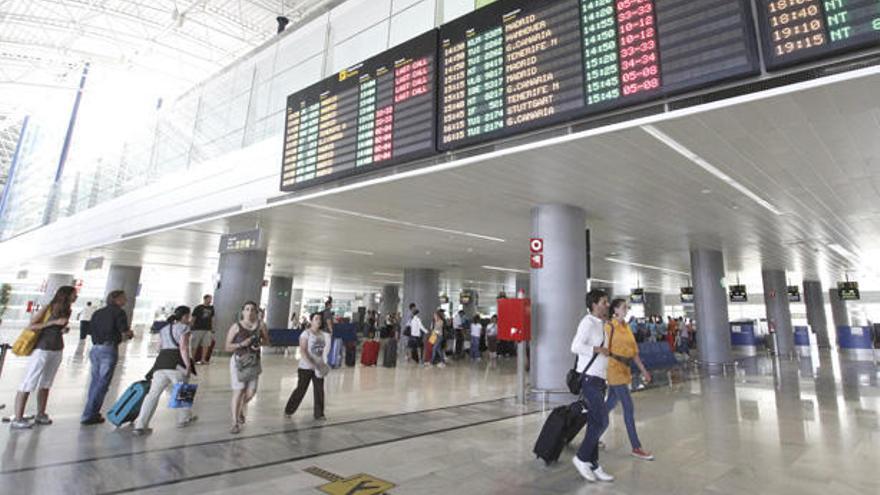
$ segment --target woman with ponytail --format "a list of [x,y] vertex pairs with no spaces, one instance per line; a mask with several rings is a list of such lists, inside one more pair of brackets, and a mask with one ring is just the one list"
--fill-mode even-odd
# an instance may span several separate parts
[[[133,435],[140,436],[150,432],[149,423],[156,409],[159,399],[166,388],[172,387],[177,383],[186,383],[195,372],[189,352],[191,331],[190,327],[191,317],[190,307],[184,306],[178,306],[172,315],[167,318],[166,324],[160,331],[160,350],[153,367],[148,375],[152,381],[149,392],[144,399],[140,413],[135,421]],[[186,427],[198,418],[193,415],[190,408],[179,408],[178,412],[177,427]]]

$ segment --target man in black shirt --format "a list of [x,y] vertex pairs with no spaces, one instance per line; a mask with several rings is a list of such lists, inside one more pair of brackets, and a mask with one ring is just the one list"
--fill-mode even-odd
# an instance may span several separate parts
[[114,290],[109,293],[106,300],[106,306],[94,312],[91,318],[90,330],[93,346],[90,352],[91,372],[91,378],[86,406],[81,417],[81,424],[88,425],[103,423],[105,418],[99,413],[102,406],[118,360],[118,346],[124,338],[133,338],[133,333],[129,327],[127,316],[123,308],[127,301],[124,291]]
[[204,295],[202,304],[196,306],[192,311],[193,325],[192,323],[191,351],[197,364],[208,364],[210,358],[209,349],[214,339],[213,332],[213,327],[214,309],[211,295]]

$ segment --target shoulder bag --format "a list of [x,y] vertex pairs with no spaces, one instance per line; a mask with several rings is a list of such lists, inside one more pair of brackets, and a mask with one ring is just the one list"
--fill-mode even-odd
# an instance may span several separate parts
[[[40,330],[32,329],[28,325],[20,334],[14,343],[11,349],[14,355],[25,357],[32,354],[39,339],[40,334]],[[48,308],[43,319],[42,324],[45,324],[49,319],[51,315],[51,308]]]
[[[259,351],[254,351],[248,348],[248,351],[235,357],[237,377],[240,382],[244,383],[255,380],[262,372],[260,355]],[[253,339],[258,337],[260,330],[259,324],[256,329],[250,335],[253,344]],[[239,331],[244,330],[239,324]]]
[[[594,352],[592,357],[585,368],[583,372],[577,372],[577,365],[579,356],[576,356],[573,368],[568,371],[566,378],[566,383],[570,392],[575,395],[579,395],[581,391],[582,380],[586,373],[597,358],[598,354]],[[604,329],[603,332],[603,341],[601,346],[604,346]],[[612,338],[613,336],[613,330],[612,332]]]

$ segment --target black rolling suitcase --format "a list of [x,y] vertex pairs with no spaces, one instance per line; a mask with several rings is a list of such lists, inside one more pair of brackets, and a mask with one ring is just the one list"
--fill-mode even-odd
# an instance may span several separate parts
[[392,338],[385,341],[385,347],[383,351],[383,366],[389,368],[396,367],[397,361],[398,341]]
[[353,341],[345,342],[345,365],[348,367],[355,367],[357,360],[357,343]]
[[533,452],[548,465],[558,460],[561,453],[565,446],[570,443],[586,423],[586,415],[579,401],[569,405],[559,406],[553,409],[544,424],[534,447]]

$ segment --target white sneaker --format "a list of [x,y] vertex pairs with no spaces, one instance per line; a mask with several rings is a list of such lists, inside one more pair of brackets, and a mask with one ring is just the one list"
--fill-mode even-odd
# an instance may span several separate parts
[[599,481],[610,482],[614,481],[614,476],[607,473],[603,470],[601,466],[596,467],[598,468],[592,470],[592,472]]
[[592,482],[596,482],[597,480],[596,476],[591,469],[589,463],[582,461],[575,456],[572,460],[573,463],[580,475],[588,481]]

